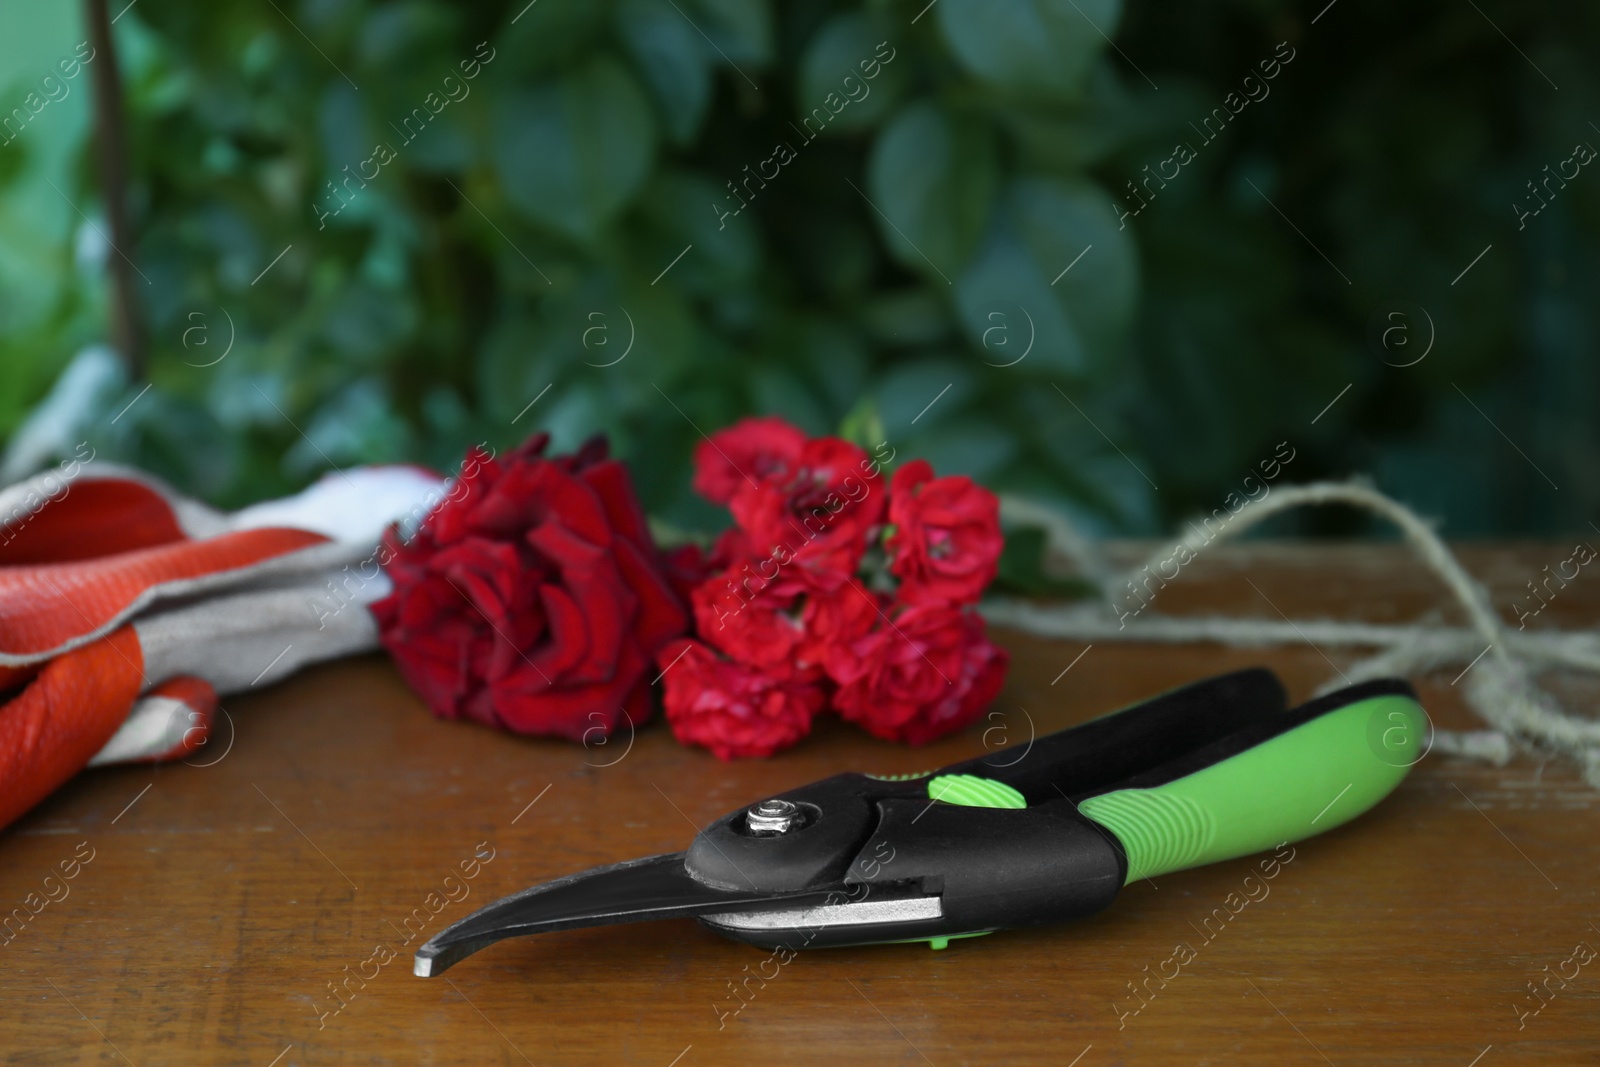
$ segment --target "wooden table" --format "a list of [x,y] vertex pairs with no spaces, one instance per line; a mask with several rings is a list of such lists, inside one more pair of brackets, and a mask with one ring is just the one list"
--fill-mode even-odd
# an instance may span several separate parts
[[[422,937],[506,892],[593,865],[685,847],[697,825],[752,799],[844,769],[909,773],[983,751],[983,728],[918,751],[876,742],[833,721],[780,759],[729,765],[679,746],[658,723],[604,748],[516,738],[431,718],[379,656],[316,668],[274,689],[228,702],[236,740],[185,765],[86,772],[0,838],[0,903],[14,908],[73,856],[92,856],[0,953],[0,1061],[9,1064],[525,1064],[879,1064],[1437,1064],[1588,1063],[1600,1060],[1600,959],[1587,966],[1533,1016],[1528,982],[1562,969],[1580,941],[1600,948],[1596,868],[1599,797],[1567,765],[1523,755],[1503,770],[1429,755],[1386,803],[1356,822],[1301,844],[1270,887],[1207,943],[1197,928],[1254,866],[1245,859],[1131,885],[1105,914],[1071,926],[957,942],[943,952],[904,946],[806,952],[741,1001],[730,990],[767,956],[684,921],[562,933],[502,943],[432,981],[412,977],[406,931],[427,920]],[[1002,633],[1016,660],[995,721],[1024,740],[1023,707],[1045,733],[1203,675],[1256,663],[1277,667],[1298,699],[1333,673],[1318,650],[1097,645],[1063,675],[1083,646]],[[1442,602],[1434,583],[1397,548],[1274,546],[1247,551],[1219,546],[1187,569],[1161,609],[1270,613],[1245,576],[1288,613],[1407,620]],[[1466,552],[1503,610],[1539,567],[1569,555],[1565,545]],[[1600,585],[1581,577],[1538,621],[1582,625],[1600,613]],[[1422,682],[1423,699],[1441,726],[1470,726],[1449,673]],[[1129,990],[1185,941],[1197,957],[1141,1008]],[[477,853],[490,857],[465,881],[458,867]]]

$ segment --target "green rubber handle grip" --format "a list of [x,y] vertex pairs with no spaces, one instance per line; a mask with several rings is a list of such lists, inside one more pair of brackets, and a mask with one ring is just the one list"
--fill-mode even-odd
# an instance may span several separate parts
[[1339,707],[1231,756],[1160,786],[1117,790],[1081,800],[1079,811],[1113,833],[1124,847],[1129,862],[1126,882],[1246,855],[1324,832],[1362,814],[1391,792],[1422,755],[1427,719],[1422,707],[1404,695],[1380,695]]

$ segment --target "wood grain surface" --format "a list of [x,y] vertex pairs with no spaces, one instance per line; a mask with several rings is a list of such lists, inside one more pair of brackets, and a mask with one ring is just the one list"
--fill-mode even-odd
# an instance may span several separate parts
[[[600,747],[518,738],[432,718],[377,655],[322,667],[226,704],[233,728],[186,764],[88,771],[0,837],[0,907],[45,903],[0,949],[0,1063],[32,1065],[637,1064],[662,1067],[720,1064],[1054,1064],[1435,1064],[1456,1067],[1600,1062],[1600,962],[1571,963],[1580,941],[1599,948],[1600,798],[1567,765],[1524,754],[1502,770],[1430,754],[1373,813],[1298,846],[1269,888],[1217,931],[1203,922],[1256,866],[1249,858],[1130,885],[1107,912],[1075,925],[961,941],[938,953],[919,945],[812,951],[740,987],[768,956],[684,920],[560,933],[502,943],[430,981],[410,975],[410,952],[430,933],[500,895],[593,865],[684,848],[699,825],[743,803],[847,768],[882,773],[918,771],[1065,726],[1195,678],[1251,664],[1274,666],[1299,700],[1354,657],[1338,650],[1130,646],[1053,642],[1000,633],[1016,656],[1009,684],[985,724],[920,751],[889,745],[828,721],[802,746],[772,761],[728,764],[676,744],[659,722]],[[1433,581],[1395,547],[1280,545],[1212,550],[1164,594],[1161,610],[1276,615],[1263,596],[1290,615],[1399,620],[1452,616]],[[1464,555],[1505,614],[1526,581],[1571,546],[1472,549]],[[1587,576],[1562,592],[1536,624],[1591,625],[1600,613],[1600,583]],[[1471,726],[1449,672],[1419,682],[1435,723]],[[1143,1001],[1130,992],[1183,944],[1195,957]],[[1563,698],[1592,707],[1596,687],[1571,684]]]

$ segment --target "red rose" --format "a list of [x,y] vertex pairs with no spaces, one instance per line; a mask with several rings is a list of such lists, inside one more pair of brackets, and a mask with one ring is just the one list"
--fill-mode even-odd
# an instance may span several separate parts
[[661,556],[661,565],[664,576],[681,601],[688,602],[694,589],[715,575],[719,569],[713,557],[707,555],[698,544],[687,543],[663,552]]
[[734,566],[736,561],[752,559],[749,540],[745,532],[735,525],[722,531],[715,539],[708,562],[717,573]]
[[795,560],[814,572],[848,575],[854,572],[865,552],[869,530],[880,521],[886,505],[877,466],[860,447],[837,438],[818,438],[804,443],[791,473],[785,478],[738,486],[728,507],[747,536],[751,553],[784,566]]
[[696,635],[736,661],[760,668],[785,679],[800,675],[814,681],[820,674],[819,665],[798,663],[797,651],[808,634],[802,623],[800,598],[797,587],[790,583],[775,584],[761,581],[758,576],[740,578],[746,568],[741,567],[701,584],[692,595]]
[[693,543],[681,545],[663,554],[662,563],[666,577],[683,602],[688,603],[695,588],[712,579],[723,575],[735,562],[748,556],[748,545],[744,534],[736,527],[730,527],[717,536],[708,552]]
[[880,739],[916,744],[924,744],[969,725],[998,694],[1010,656],[985,638],[982,617],[950,606],[926,604],[910,606],[891,614],[891,619],[864,636],[834,647],[827,661],[828,673],[840,686],[832,701],[839,714]]
[[983,618],[974,612],[964,613],[964,635],[962,645],[961,674],[951,691],[932,706],[923,708],[916,717],[890,734],[877,735],[893,737],[911,744],[923,744],[964,728],[977,720],[1003,689],[1010,653],[987,640]]
[[771,481],[785,481],[792,473],[806,440],[803,432],[776,416],[744,419],[704,440],[697,446],[694,457],[696,469],[693,484],[695,491],[714,503],[727,504],[741,487],[749,483],[762,484]]
[[574,455],[542,457],[548,435],[539,434],[500,460],[475,450],[464,463],[461,476],[407,544],[391,528],[380,554],[395,588],[372,608],[383,641],[406,680],[438,716],[471,719],[521,732],[583,739],[599,712],[608,731],[626,716],[637,724],[650,715],[648,671],[653,654],[688,625],[683,607],[668,584],[624,466],[608,457],[603,439],[593,440]]
[[998,500],[993,493],[963,476],[934,477],[930,464],[916,459],[898,470],[892,480],[888,518],[894,529],[886,544],[891,556],[890,571],[903,581],[899,596],[908,603],[970,603],[976,601],[997,573],[1003,538],[1000,530]]
[[796,743],[810,731],[812,720],[823,704],[823,691],[819,685],[781,681],[769,671],[718,658],[711,648],[688,639],[670,642],[656,655],[665,687],[664,712],[679,742],[706,747],[723,760],[769,756]]
[[885,617],[890,602],[885,595],[870,592],[858,581],[851,579],[831,589],[813,588],[808,591],[801,617],[805,638],[797,652],[798,662],[826,664],[834,646],[847,645],[864,636]]

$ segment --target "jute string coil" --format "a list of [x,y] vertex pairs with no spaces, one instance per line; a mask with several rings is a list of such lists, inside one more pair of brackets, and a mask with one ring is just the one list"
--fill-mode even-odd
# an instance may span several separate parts
[[[1600,633],[1543,630],[1535,632],[1508,628],[1490,605],[1486,591],[1467,572],[1427,522],[1405,506],[1358,480],[1284,487],[1242,508],[1215,532],[1194,527],[1134,569],[1119,573],[1107,564],[1094,543],[1058,511],[1027,499],[1001,495],[1001,515],[1004,522],[1043,528],[1050,548],[1073,561],[1081,575],[1100,589],[1100,599],[1054,606],[1013,598],[990,598],[981,607],[990,622],[1043,636],[1084,640],[1165,643],[1218,642],[1232,646],[1255,647],[1309,643],[1316,647],[1378,648],[1377,653],[1335,673],[1321,692],[1380,676],[1412,676],[1456,665],[1472,665],[1460,680],[1470,707],[1492,728],[1484,731],[1435,731],[1434,750],[1504,764],[1510,759],[1514,745],[1562,754],[1577,762],[1589,784],[1600,789],[1600,722],[1568,713],[1533,680],[1537,673],[1560,669],[1600,674]],[[1274,515],[1299,507],[1341,503],[1368,511],[1394,523],[1410,547],[1464,610],[1468,625],[1455,626],[1208,616],[1162,616],[1144,608],[1131,616],[1118,591],[1132,587],[1183,546],[1196,556],[1208,545],[1236,537]]]

